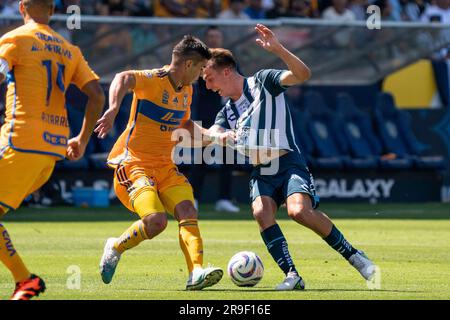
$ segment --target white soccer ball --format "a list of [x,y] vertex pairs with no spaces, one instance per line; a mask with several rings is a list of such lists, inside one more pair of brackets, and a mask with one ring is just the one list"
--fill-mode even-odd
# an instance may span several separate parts
[[262,279],[264,271],[264,267],[262,262],[256,253],[248,251],[243,251],[235,254],[230,260],[228,264],[227,270],[232,282],[238,286],[243,287],[250,287],[254,286]]

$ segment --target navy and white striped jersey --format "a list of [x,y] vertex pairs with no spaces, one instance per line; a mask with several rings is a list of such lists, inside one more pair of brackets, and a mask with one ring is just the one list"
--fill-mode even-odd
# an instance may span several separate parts
[[282,86],[280,82],[280,77],[285,70],[263,69],[252,76],[244,79],[244,87],[242,96],[236,101],[229,100],[216,117],[215,124],[225,129],[229,129],[236,130],[238,138],[238,143],[242,143],[251,149],[256,149],[263,148],[285,150],[301,153],[300,149],[295,139],[291,114],[284,93],[287,88]]

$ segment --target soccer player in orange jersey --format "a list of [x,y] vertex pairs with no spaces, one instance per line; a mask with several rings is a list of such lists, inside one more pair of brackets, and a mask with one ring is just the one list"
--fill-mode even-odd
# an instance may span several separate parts
[[[89,67],[78,47],[72,45],[48,26],[54,7],[53,0],[22,0],[20,4],[20,11],[24,19],[24,25],[0,37],[0,82],[7,80],[6,119],[0,134],[0,219],[10,210],[17,209],[25,197],[39,188],[49,179],[56,161],[66,157],[73,161],[82,157],[90,137],[104,104],[104,94],[98,82],[98,77]],[[45,290],[45,282],[39,277],[30,273],[12,244],[10,236],[4,226],[0,223],[0,260],[11,272],[16,283],[16,288],[12,300],[27,300],[38,295]],[[69,139],[69,126],[65,105],[65,91],[71,82],[82,90],[88,97],[85,118],[79,136]]]
[[189,275],[186,290],[199,290],[216,284],[223,277],[223,270],[214,267],[203,268],[203,246],[197,222],[198,215],[195,208],[192,188],[184,175],[179,172],[172,160],[171,154],[176,142],[171,137],[177,128],[186,128],[192,135],[195,129],[199,132],[207,131],[190,121],[190,108],[192,96],[192,83],[197,80],[210,55],[209,48],[196,38],[186,35],[174,48],[170,65],[159,69],[136,71],[128,71],[118,74],[112,82],[109,93],[109,108],[98,122],[98,126],[95,130],[101,139],[111,129],[123,98],[130,89],[134,94],[129,121],[127,127],[115,144],[108,158],[108,164],[115,169],[114,186],[117,196],[128,209],[141,217],[118,238],[108,238],[100,264],[101,277],[104,283],[110,283],[122,254],[147,239],[152,239],[163,231],[167,224],[166,212],[174,216],[179,223],[179,242],[186,259]]

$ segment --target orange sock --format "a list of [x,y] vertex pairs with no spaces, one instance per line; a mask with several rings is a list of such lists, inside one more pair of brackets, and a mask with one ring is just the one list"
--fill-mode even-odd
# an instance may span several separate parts
[[199,230],[198,225],[197,219],[188,219],[179,221],[179,240],[180,246],[185,256],[186,261],[188,268],[190,274],[195,267],[202,267],[203,263],[203,245]]
[[0,260],[11,272],[13,276],[16,283],[28,279],[31,275],[17,252],[14,247],[7,231],[4,226],[0,222]]
[[120,237],[115,243],[114,247],[121,255],[125,251],[130,249],[136,246],[140,243],[148,238],[148,237],[145,231],[144,224],[141,219],[130,226]]

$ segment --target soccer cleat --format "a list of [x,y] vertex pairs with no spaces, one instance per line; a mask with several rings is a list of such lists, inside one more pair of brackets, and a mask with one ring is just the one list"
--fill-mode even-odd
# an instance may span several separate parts
[[14,292],[10,300],[29,300],[34,297],[38,296],[46,290],[45,282],[39,277],[33,274],[31,274],[30,278],[18,283],[16,283],[16,287]]
[[349,262],[365,279],[370,281],[374,276],[376,272],[376,265],[367,257],[363,251],[358,250],[358,251],[349,258]]
[[112,279],[121,256],[114,247],[114,244],[117,238],[109,238],[106,242],[104,249],[103,255],[100,262],[100,271],[102,280],[105,284],[109,284]]
[[223,271],[219,268],[211,267],[205,268],[195,268],[191,274],[188,281],[187,280],[186,290],[201,290],[204,288],[212,286],[218,283],[221,279],[223,275]]
[[223,199],[219,200],[218,200],[215,205],[215,210],[218,211],[222,211],[236,213],[240,211],[240,209],[229,200]]
[[295,272],[289,272],[283,282],[278,285],[275,289],[278,291],[285,291],[300,290],[304,290],[305,288],[305,284],[302,278]]

